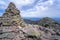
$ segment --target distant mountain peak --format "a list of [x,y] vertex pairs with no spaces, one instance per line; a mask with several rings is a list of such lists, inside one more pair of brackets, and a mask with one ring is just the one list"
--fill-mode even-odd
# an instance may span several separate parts
[[54,19],[47,17],[45,17],[40,20],[47,21],[56,21]]

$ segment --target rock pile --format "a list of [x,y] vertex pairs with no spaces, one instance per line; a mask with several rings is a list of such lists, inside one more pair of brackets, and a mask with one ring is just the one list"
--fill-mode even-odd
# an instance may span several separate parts
[[23,21],[20,15],[20,11],[18,10],[13,2],[10,2],[9,6],[8,7],[5,11],[5,12],[1,18],[0,16],[0,21],[1,19],[0,23],[2,23],[2,25],[5,25],[3,26],[8,25],[13,26],[11,25],[15,26],[13,25],[17,26],[15,25],[21,25],[19,26],[23,25]]

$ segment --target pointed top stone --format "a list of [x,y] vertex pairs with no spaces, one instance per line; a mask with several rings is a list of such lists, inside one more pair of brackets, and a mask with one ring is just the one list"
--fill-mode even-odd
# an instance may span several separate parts
[[6,12],[2,15],[6,15],[4,16],[9,15],[19,15],[20,14],[20,10],[19,12],[18,8],[16,8],[15,4],[12,2],[10,2],[9,5],[5,11]]
[[8,8],[16,8],[15,4],[12,2],[10,2]]

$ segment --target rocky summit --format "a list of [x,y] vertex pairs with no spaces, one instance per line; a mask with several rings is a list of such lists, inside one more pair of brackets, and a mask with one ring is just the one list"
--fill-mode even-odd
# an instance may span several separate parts
[[38,25],[40,25],[47,28],[57,30],[55,31],[60,31],[60,23],[59,23],[53,19],[48,17],[44,17],[46,18],[42,18],[42,19],[38,21]]
[[[5,10],[5,12],[2,17],[0,17],[0,40],[60,40],[60,26],[59,26],[60,24],[52,20],[50,18],[43,18],[41,21],[40,20],[38,24],[35,24],[35,25],[33,23],[32,24],[30,23],[30,24],[25,23],[24,20],[21,18],[20,11],[16,8],[15,4],[13,2],[10,2],[9,6],[7,7],[7,9]],[[52,26],[52,25],[55,25],[55,26]],[[49,25],[49,24],[51,24]],[[58,25],[56,26],[56,25]],[[50,27],[52,27],[50,28]],[[38,21],[37,22],[38,22]],[[59,25],[58,24],[59,24]],[[58,26],[58,27],[57,27]],[[55,27],[55,28],[54,28]]]

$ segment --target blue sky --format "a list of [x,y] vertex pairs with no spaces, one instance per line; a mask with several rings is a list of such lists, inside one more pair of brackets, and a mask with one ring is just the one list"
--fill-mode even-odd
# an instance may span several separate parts
[[33,17],[37,18],[44,17],[50,17],[54,18],[52,17],[56,18],[56,17],[60,18],[60,0],[0,0],[0,17],[5,11],[5,10],[10,2],[14,2],[16,6],[21,12],[22,13],[20,13],[22,17]]

